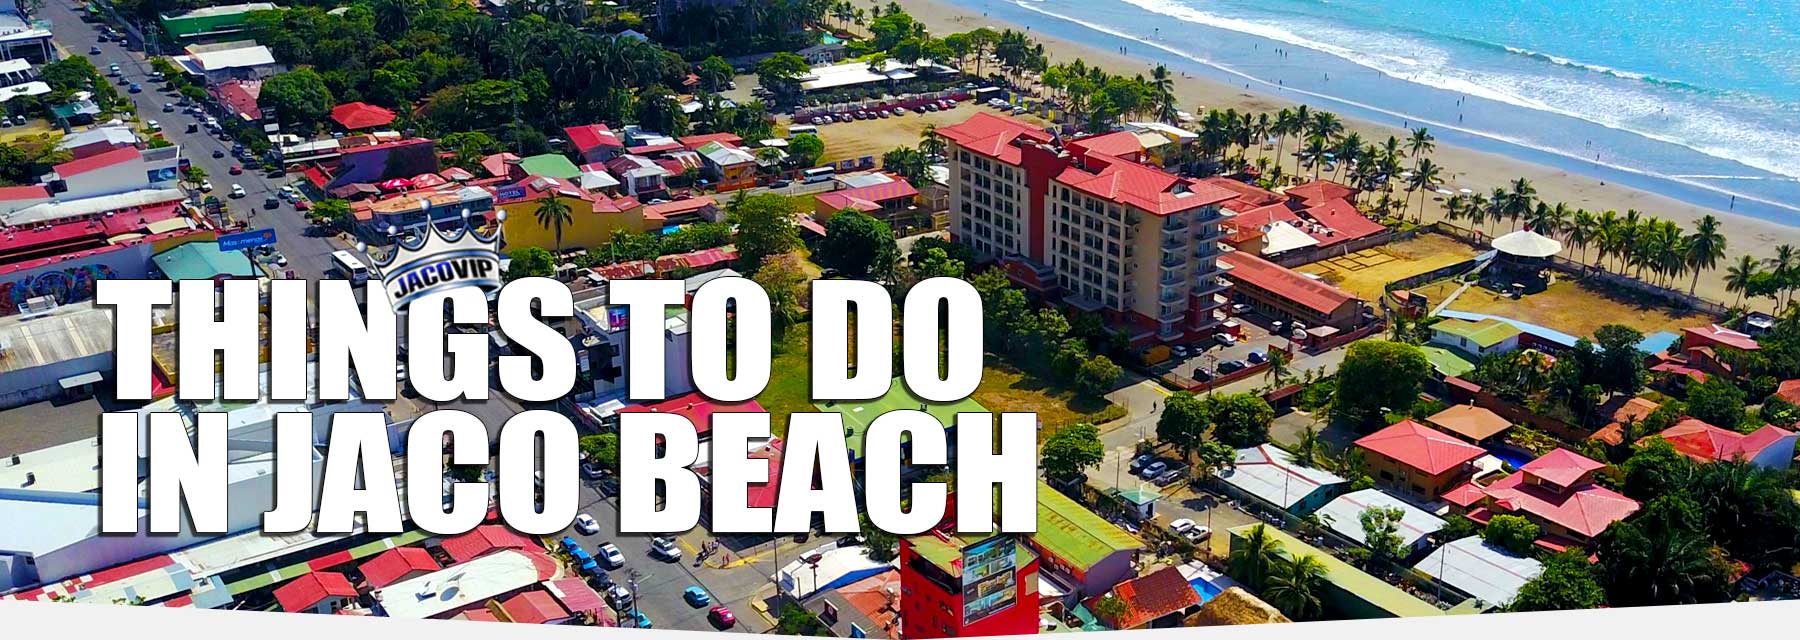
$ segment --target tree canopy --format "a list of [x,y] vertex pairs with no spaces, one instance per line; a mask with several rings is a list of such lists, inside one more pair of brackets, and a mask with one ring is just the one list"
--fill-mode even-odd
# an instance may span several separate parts
[[1337,372],[1337,389],[1332,404],[1332,419],[1365,431],[1381,426],[1386,411],[1396,411],[1412,406],[1416,400],[1424,382],[1432,371],[1432,366],[1421,349],[1411,344],[1381,340],[1364,340],[1351,344]]
[[819,243],[813,258],[823,266],[839,270],[844,276],[857,279],[888,279],[892,276],[899,254],[893,232],[887,223],[854,209],[845,209],[834,214],[826,223],[826,236]]

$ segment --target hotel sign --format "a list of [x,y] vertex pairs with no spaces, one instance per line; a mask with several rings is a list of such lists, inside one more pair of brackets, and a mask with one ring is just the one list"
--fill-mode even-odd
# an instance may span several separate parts
[[1009,535],[1001,535],[964,547],[962,555],[963,626],[967,626],[1010,608],[1017,603],[1018,586],[1017,579],[1017,539]]

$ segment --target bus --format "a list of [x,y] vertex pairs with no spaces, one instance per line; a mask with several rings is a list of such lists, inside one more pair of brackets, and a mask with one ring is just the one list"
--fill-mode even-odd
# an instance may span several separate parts
[[808,184],[823,182],[832,179],[835,174],[835,167],[827,166],[808,168],[801,173],[803,177],[802,182]]
[[791,125],[787,128],[788,140],[796,136],[803,134],[817,134],[817,127],[812,125]]
[[334,270],[349,280],[354,284],[359,285],[366,283],[369,278],[369,271],[363,263],[347,251],[339,250],[333,252],[331,256]]

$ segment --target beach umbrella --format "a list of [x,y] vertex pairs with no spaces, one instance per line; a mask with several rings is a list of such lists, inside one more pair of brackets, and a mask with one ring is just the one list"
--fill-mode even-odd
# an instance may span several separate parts
[[1472,194],[1474,190],[1467,188],[1463,188],[1459,189],[1460,193],[1465,195]]

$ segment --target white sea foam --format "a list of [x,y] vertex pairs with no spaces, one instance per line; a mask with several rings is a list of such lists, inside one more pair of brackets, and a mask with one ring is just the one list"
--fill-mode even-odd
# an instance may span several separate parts
[[[1490,77],[1491,84],[1445,73],[1445,67],[1422,64],[1423,54],[1409,58],[1419,68],[1408,72],[1384,68],[1368,62],[1374,59],[1400,60],[1400,56],[1378,56],[1300,36],[1287,29],[1231,18],[1223,18],[1164,0],[1121,0],[1144,9],[1186,21],[1241,32],[1328,53],[1406,81],[1588,121],[1598,125],[1681,146],[1706,154],[1789,176],[1800,176],[1800,149],[1790,137],[1749,131],[1743,124],[1713,113],[1692,123],[1705,136],[1715,136],[1713,144],[1695,144],[1668,135],[1639,131],[1606,121],[1668,115],[1668,107],[1655,107],[1624,96],[1595,96],[1590,89],[1583,89],[1599,109],[1612,109],[1611,118],[1591,117],[1581,110],[1558,107],[1520,94],[1525,90],[1545,84],[1545,77],[1505,76]],[[1040,1],[1012,0],[1021,8],[1117,37],[1144,44],[1264,86],[1331,101],[1441,129],[1457,131],[1614,170],[1663,179],[1799,213],[1795,204],[1729,190],[1705,180],[1718,179],[1711,176],[1669,175],[1496,132],[1475,129],[1323,93],[1284,86],[1174,47],[1111,27],[1046,9]],[[1793,148],[1793,153],[1767,154],[1798,159],[1790,162],[1777,162],[1767,158],[1754,159],[1746,154],[1746,149],[1766,149],[1770,146]],[[1433,58],[1448,56],[1440,50]]]
[[[1791,177],[1800,177],[1800,139],[1785,131],[1728,114],[1704,100],[1654,94],[1651,87],[1620,86],[1552,75],[1469,69],[1454,65],[1450,51],[1426,41],[1384,33],[1378,34],[1314,24],[1303,25],[1312,38],[1298,34],[1299,25],[1283,25],[1218,15],[1171,0],[1120,0],[1141,9],[1191,23],[1248,34],[1326,53],[1404,81],[1578,119]],[[1649,76],[1514,47],[1505,50],[1565,67],[1594,72],[1625,80],[1657,81]]]

